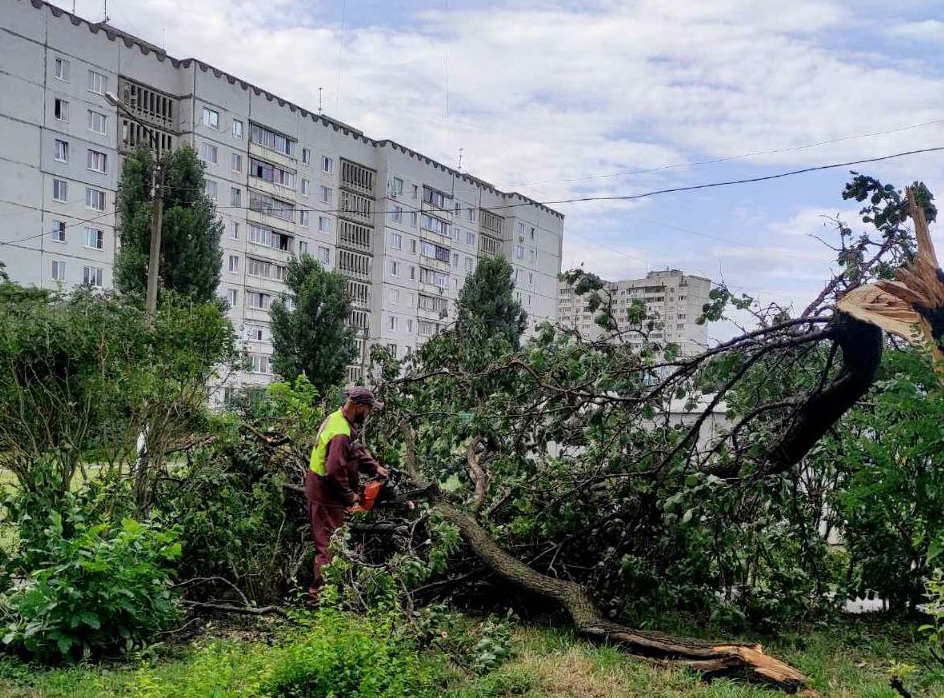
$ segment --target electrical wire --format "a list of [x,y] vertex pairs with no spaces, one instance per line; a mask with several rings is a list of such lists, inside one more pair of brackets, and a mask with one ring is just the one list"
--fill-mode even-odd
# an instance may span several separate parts
[[578,182],[657,172],[672,169],[716,164],[753,157],[801,151],[823,146],[902,132],[944,123],[944,117],[925,122],[879,131],[827,140],[785,148],[755,151],[729,156],[693,162],[679,162],[651,168],[618,171],[614,173],[568,178],[542,180],[527,182],[512,183],[511,186],[531,186],[552,183],[559,183]]

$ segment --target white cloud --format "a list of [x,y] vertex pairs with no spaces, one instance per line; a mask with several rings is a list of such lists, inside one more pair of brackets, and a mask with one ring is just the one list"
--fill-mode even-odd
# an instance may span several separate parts
[[[944,78],[917,55],[906,57],[852,51],[833,40],[837,31],[869,31],[868,22],[850,2],[807,0],[758,7],[756,0],[595,0],[524,1],[419,14],[396,10],[341,33],[338,7],[329,3],[193,0],[111,0],[114,23],[158,44],[163,28],[168,51],[183,58],[192,55],[310,108],[317,106],[318,87],[324,87],[325,113],[349,122],[376,138],[391,138],[452,165],[463,148],[463,170],[544,201],[639,192],[651,188],[713,178],[711,171],[684,167],[615,176],[621,172],[800,146],[935,120],[944,112]],[[828,274],[830,251],[792,231],[817,229],[820,202],[795,201],[796,217],[755,234],[769,216],[759,210],[740,218],[746,229],[727,233],[744,244],[726,245],[666,233],[663,245],[650,249],[613,242],[627,215],[651,202],[605,202],[565,206],[565,263],[579,260],[605,277],[635,276],[646,262],[716,268],[719,253],[725,273],[745,285],[797,294]],[[944,141],[944,123],[907,131],[737,160],[736,165],[796,166],[889,153]],[[882,165],[883,171],[913,179],[912,171],[940,173],[940,157],[928,156]],[[936,20],[898,24],[898,35],[938,36],[944,24]],[[691,226],[683,204],[664,212],[665,222]],[[79,11],[97,20],[98,0],[79,0]],[[794,181],[782,180],[783,191],[792,191]]]

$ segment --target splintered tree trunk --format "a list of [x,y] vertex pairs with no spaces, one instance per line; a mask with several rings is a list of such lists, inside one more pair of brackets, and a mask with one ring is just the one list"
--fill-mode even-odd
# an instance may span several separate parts
[[561,604],[568,612],[579,635],[593,642],[615,644],[630,653],[652,658],[673,660],[699,671],[711,674],[742,673],[749,679],[773,685],[787,692],[810,696],[817,694],[807,687],[807,679],[795,669],[764,653],[760,645],[743,643],[712,643],[635,630],[606,620],[582,586],[539,573],[505,552],[473,517],[442,502],[437,502],[432,505],[449,521],[458,527],[464,539],[481,560],[499,576],[532,592]]

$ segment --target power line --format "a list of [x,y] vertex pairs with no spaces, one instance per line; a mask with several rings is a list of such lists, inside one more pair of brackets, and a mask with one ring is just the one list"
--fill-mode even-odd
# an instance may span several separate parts
[[649,173],[685,167],[694,167],[715,164],[765,155],[780,154],[805,150],[827,145],[902,132],[944,123],[944,117],[924,122],[885,130],[821,141],[803,145],[777,149],[756,151],[706,160],[691,162],[679,162],[651,168],[618,171],[614,173],[595,175],[589,175],[581,177],[543,180],[528,182],[511,183],[511,186],[530,186],[551,183],[558,183],[577,182],[613,178],[624,176]]
[[558,200],[543,202],[543,205],[554,205],[568,203],[577,203],[593,201],[605,201],[636,200],[664,194],[683,192],[773,180],[808,173],[857,165],[884,161],[912,155],[944,151],[944,146],[906,151],[889,155],[810,167],[769,175],[741,179],[662,189],[631,195],[595,196]]
[[[33,234],[23,237],[14,238],[0,241],[0,246],[9,246],[23,248],[19,243],[42,237],[52,232],[50,231],[44,231],[37,234]],[[85,224],[95,222],[105,217],[113,215],[113,212],[106,212],[95,217],[87,219],[79,219],[76,223],[67,224],[64,229],[81,226]]]

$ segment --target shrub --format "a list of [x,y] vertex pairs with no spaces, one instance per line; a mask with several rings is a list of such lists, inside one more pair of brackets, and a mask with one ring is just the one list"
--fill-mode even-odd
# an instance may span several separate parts
[[283,648],[275,653],[274,660],[260,680],[258,693],[273,698],[325,698],[336,696],[351,698],[403,698],[422,695],[424,687],[429,685],[429,678],[417,657],[416,650],[406,638],[396,635],[391,618],[355,617],[332,611],[321,611],[314,626],[303,641]]
[[83,658],[140,646],[156,631],[167,628],[180,619],[181,613],[170,587],[173,572],[169,564],[181,554],[175,531],[161,531],[153,525],[126,519],[120,522],[91,525],[73,519],[74,535],[65,535],[61,514],[52,513],[43,549],[30,551],[35,558],[44,560],[22,585],[14,587],[0,599],[0,611],[4,625],[3,645],[43,661],[53,661]]

